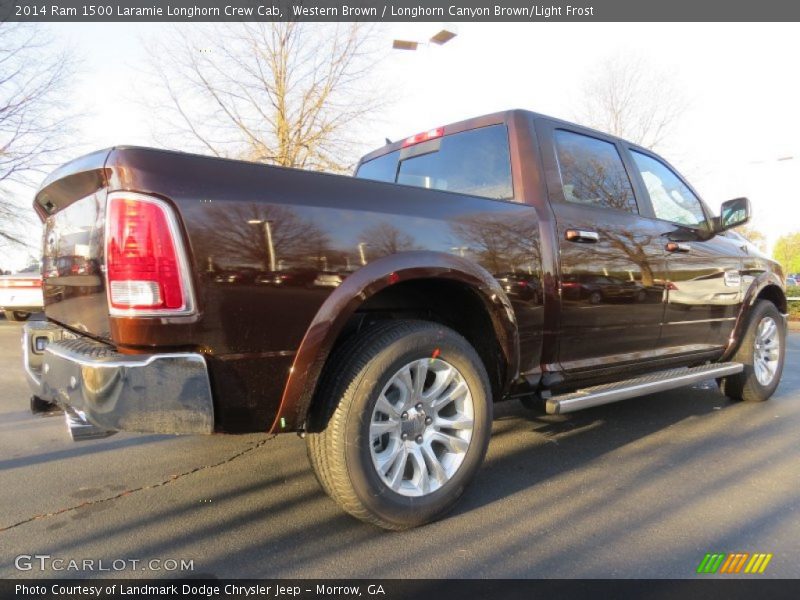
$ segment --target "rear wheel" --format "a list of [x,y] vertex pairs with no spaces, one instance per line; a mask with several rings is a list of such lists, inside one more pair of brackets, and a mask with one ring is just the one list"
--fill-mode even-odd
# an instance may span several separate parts
[[783,317],[772,302],[761,300],[754,306],[749,323],[738,350],[731,360],[744,364],[743,372],[721,379],[720,390],[731,399],[752,402],[766,401],[774,392],[780,382],[785,356],[785,329]]
[[19,322],[27,320],[30,316],[30,312],[8,310],[4,310],[5,318],[9,321]]
[[481,465],[489,441],[491,426],[491,402],[488,378],[483,364],[475,351],[463,337],[445,326],[422,321],[397,321],[380,325],[357,336],[338,350],[321,383],[319,398],[330,402],[327,407],[320,406],[307,439],[309,458],[322,487],[346,511],[355,517],[383,528],[398,530],[418,526],[436,519],[452,508]]

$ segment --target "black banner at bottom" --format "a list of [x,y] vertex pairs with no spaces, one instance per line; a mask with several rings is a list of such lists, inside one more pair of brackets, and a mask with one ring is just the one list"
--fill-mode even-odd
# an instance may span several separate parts
[[618,599],[670,599],[717,598],[751,600],[759,596],[774,599],[795,599],[800,597],[800,580],[738,579],[711,579],[669,580],[426,580],[421,579],[389,580],[222,580],[215,579],[171,580],[97,579],[93,580],[0,580],[0,595],[1,599],[73,600],[95,598],[105,600],[136,600],[157,598],[161,600],[257,599],[292,600],[354,600],[358,598],[381,600],[417,600],[526,599],[576,599],[603,597]]

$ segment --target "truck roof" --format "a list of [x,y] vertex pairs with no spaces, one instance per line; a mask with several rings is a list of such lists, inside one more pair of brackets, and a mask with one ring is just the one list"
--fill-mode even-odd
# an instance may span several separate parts
[[[447,135],[481,127],[497,124],[507,123],[516,117],[522,115],[535,119],[546,119],[554,122],[572,126],[578,126],[585,130],[593,131],[602,136],[623,141],[634,146],[639,146],[617,136],[562,119],[524,109],[516,108],[483,115],[444,125],[444,135]],[[360,160],[360,164],[397,150],[401,149],[405,137],[374,150],[364,155]]]

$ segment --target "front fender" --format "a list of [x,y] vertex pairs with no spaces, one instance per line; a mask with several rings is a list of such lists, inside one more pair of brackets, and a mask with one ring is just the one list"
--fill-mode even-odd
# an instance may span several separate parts
[[727,347],[721,361],[728,360],[736,351],[748,325],[752,310],[757,300],[771,287],[775,288],[774,293],[769,293],[770,297],[778,295],[782,300],[783,309],[779,304],[779,310],[785,313],[786,299],[782,280],[774,271],[765,271],[753,279],[744,294],[742,304],[733,330],[729,339]]
[[333,291],[320,308],[309,326],[297,352],[283,393],[281,403],[271,431],[278,429],[298,429],[303,423],[323,367],[340,333],[361,304],[375,294],[388,287],[404,281],[424,279],[446,279],[461,282],[473,289],[481,299],[491,319],[499,345],[508,366],[505,384],[517,376],[519,365],[519,343],[516,319],[510,302],[500,284],[481,266],[464,258],[445,253],[426,251],[412,251],[387,256],[371,262],[346,278],[342,284]]

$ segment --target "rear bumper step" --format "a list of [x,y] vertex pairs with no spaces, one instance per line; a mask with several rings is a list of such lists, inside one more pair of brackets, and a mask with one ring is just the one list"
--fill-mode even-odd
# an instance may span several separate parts
[[546,413],[551,414],[563,414],[639,396],[691,385],[705,380],[723,377],[741,372],[744,368],[741,363],[730,362],[712,364],[691,368],[672,369],[614,383],[588,388],[549,398],[546,403]]

